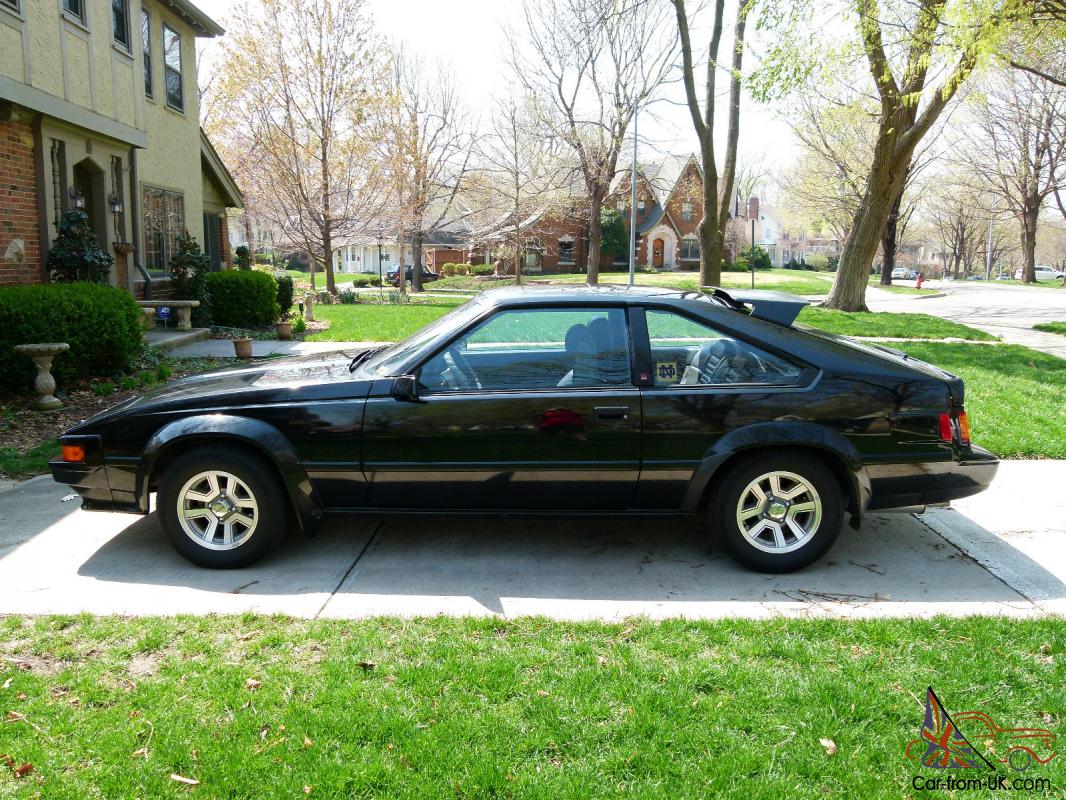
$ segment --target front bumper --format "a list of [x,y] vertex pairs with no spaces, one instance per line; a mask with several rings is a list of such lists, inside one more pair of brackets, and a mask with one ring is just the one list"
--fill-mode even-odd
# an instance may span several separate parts
[[973,445],[962,452],[960,459],[953,461],[871,465],[866,466],[871,486],[871,497],[867,510],[887,509],[945,503],[979,493],[988,488],[998,471],[999,460],[993,453]]
[[[57,459],[49,460],[49,466],[54,480],[59,483],[70,485],[82,498],[82,508],[88,510],[122,511],[136,513],[145,513],[145,509],[138,503],[133,492],[124,490],[127,481],[125,471],[117,473],[115,468],[97,464],[71,463]],[[113,491],[112,484],[116,482],[123,488]]]

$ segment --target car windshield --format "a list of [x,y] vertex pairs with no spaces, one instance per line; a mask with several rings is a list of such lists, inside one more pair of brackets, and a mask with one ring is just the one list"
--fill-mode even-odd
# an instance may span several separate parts
[[482,307],[475,299],[461,305],[404,339],[380,350],[359,367],[363,370],[379,376],[392,376],[400,374],[404,364],[416,353],[442,335],[461,328],[474,319],[481,312]]

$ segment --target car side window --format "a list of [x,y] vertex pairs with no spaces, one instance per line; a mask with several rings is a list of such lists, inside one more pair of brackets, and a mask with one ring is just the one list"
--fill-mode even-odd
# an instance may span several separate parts
[[784,385],[795,383],[802,371],[799,367],[780,357],[723,333],[706,324],[667,310],[647,309],[646,316],[653,365],[654,385],[660,387],[700,385],[728,385],[739,384]]
[[520,308],[500,311],[460,337],[423,365],[419,373],[419,386],[429,392],[488,390],[534,390],[554,388],[591,388],[631,385],[627,328],[624,308],[567,308]]

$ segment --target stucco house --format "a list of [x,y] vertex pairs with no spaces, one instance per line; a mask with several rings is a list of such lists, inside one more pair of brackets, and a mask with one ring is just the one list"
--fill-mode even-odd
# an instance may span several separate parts
[[166,268],[178,235],[186,230],[196,238],[218,269],[230,262],[227,209],[243,207],[240,191],[200,127],[195,39],[222,35],[223,29],[188,0],[0,0],[0,225],[0,284],[41,282],[48,279],[45,263],[61,217],[73,207],[85,211],[101,245],[116,259],[110,282],[137,295],[166,296]]

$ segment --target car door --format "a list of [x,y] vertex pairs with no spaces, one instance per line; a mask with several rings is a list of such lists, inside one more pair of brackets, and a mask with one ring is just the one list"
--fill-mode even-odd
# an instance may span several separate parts
[[656,509],[679,509],[694,473],[718,438],[734,429],[757,422],[802,414],[806,396],[797,391],[808,379],[802,366],[779,354],[772,353],[673,308],[634,309],[639,371],[642,379],[642,468],[634,507]]
[[386,508],[497,510],[621,510],[631,505],[639,471],[641,410],[639,392],[633,385],[626,313],[622,306],[521,306],[498,310],[434,352],[417,369],[417,401],[378,395],[368,398],[363,425],[363,460],[373,506]]

